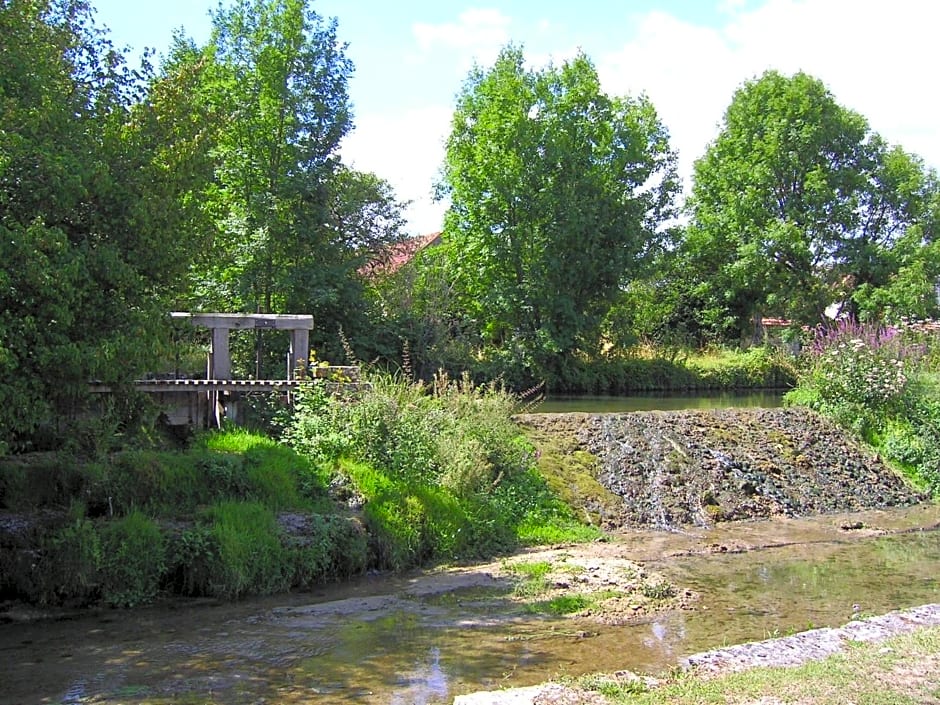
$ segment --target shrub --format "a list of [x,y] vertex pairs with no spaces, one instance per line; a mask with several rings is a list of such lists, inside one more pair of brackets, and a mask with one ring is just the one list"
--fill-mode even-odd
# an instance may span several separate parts
[[302,539],[296,539],[289,548],[293,567],[293,585],[304,588],[329,580],[348,578],[365,570],[368,559],[368,546],[366,534],[357,522],[340,517],[323,516],[314,514],[309,516],[307,529]]
[[67,508],[74,499],[83,500],[87,498],[91,480],[78,464],[68,456],[53,452],[5,458],[0,464],[0,506],[19,511],[42,507]]
[[797,389],[786,396],[788,403],[802,403],[830,416],[843,426],[851,429],[907,474],[916,483],[940,494],[940,406],[937,400],[938,383],[932,354],[922,331],[903,328],[887,328],[849,322],[841,322],[834,326],[820,330],[806,357]]
[[896,403],[904,396],[919,355],[919,350],[905,345],[898,329],[879,327],[840,320],[836,325],[819,329],[808,354],[808,370],[801,383],[818,389],[822,406],[857,405],[871,409],[883,408]]
[[[334,473],[348,475],[364,499],[364,516],[370,531],[372,557],[377,566],[400,570],[430,559],[478,558],[509,550],[518,544],[517,529],[525,519],[530,525],[542,518],[572,526],[578,524],[533,471],[535,452],[511,417],[520,399],[496,385],[475,385],[467,374],[457,382],[440,372],[430,384],[411,383],[385,375],[370,380],[371,386],[354,404],[311,390],[309,399],[301,403],[284,436],[293,446],[325,461],[327,448],[340,448],[349,459],[333,462]],[[335,438],[344,438],[342,445],[333,444]]]
[[338,579],[346,579],[364,572],[368,565],[368,538],[365,528],[359,520],[340,517],[333,517],[330,522],[332,543],[332,564],[329,576]]
[[313,515],[308,518],[308,522],[303,536],[289,542],[288,549],[293,570],[292,584],[302,588],[306,588],[323,581],[329,576],[333,560],[333,538],[331,534],[330,523],[327,518],[317,515]]
[[112,607],[131,607],[149,602],[156,596],[165,567],[165,545],[162,533],[156,523],[138,511],[134,511],[125,517],[108,523],[101,532],[101,582],[103,599]]
[[213,594],[212,573],[214,568],[220,564],[219,547],[211,526],[205,525],[197,525],[181,532],[170,542],[169,555],[168,585],[173,592],[186,596],[207,596]]
[[757,388],[776,388],[790,386],[796,381],[787,354],[765,347],[755,347],[743,352],[724,352],[717,356],[711,355],[701,355],[691,358],[687,364],[696,377],[695,387],[727,390]]

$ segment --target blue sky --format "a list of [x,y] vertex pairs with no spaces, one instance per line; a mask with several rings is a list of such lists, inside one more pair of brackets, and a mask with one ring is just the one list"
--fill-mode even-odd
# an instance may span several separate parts
[[[313,0],[312,6],[322,17],[337,17],[339,35],[356,67],[350,86],[357,128],[343,143],[343,160],[359,169],[374,172],[392,183],[400,199],[413,201],[408,211],[410,233],[419,234],[439,229],[445,205],[432,203],[431,191],[441,160],[454,98],[474,61],[486,66],[509,41],[522,46],[533,66],[563,61],[581,49],[596,63],[605,90],[612,95],[648,94],[671,133],[673,147],[679,151],[680,170],[687,182],[694,162],[715,135],[723,113],[738,85],[770,68],[787,73],[803,70],[823,80],[841,104],[862,113],[887,140],[921,156],[929,166],[940,169],[940,94],[936,89],[936,29],[940,24],[940,3],[924,0],[594,0],[462,0],[447,2],[424,0]],[[147,46],[165,52],[174,29],[180,27],[200,44],[209,37],[209,11],[219,6],[215,0],[91,0],[99,23],[109,26],[114,43],[138,51]]]

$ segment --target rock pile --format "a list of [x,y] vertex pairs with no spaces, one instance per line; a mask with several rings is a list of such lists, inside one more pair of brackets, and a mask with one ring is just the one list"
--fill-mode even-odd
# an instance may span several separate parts
[[600,513],[604,528],[637,527],[671,528],[682,525],[709,526],[717,522],[778,516],[802,516],[820,513],[912,505],[927,498],[909,486],[873,453],[861,446],[846,431],[804,407],[776,409],[728,409],[638,412],[615,414],[531,414],[520,418],[520,424],[555,433],[568,433],[577,439],[578,448],[596,457],[596,481],[621,501],[605,504]]

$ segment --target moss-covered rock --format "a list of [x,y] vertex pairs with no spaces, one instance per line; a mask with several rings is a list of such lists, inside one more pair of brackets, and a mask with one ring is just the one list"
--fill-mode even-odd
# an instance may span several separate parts
[[557,491],[567,490],[566,498],[589,511],[608,529],[623,527],[669,527],[686,524],[710,525],[720,521],[802,515],[908,505],[926,500],[924,495],[907,484],[877,456],[828,419],[802,407],[778,409],[734,409],[640,412],[617,414],[529,414],[517,420],[542,453],[539,465]]

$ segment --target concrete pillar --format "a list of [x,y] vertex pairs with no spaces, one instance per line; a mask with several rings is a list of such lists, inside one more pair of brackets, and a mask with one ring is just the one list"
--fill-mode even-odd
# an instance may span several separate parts
[[229,329],[225,328],[212,328],[211,375],[211,379],[231,379],[231,365],[229,347]]
[[291,336],[291,365],[289,373],[289,379],[295,379],[297,369],[306,370],[308,362],[309,350],[309,330],[306,328],[298,328],[290,330]]

